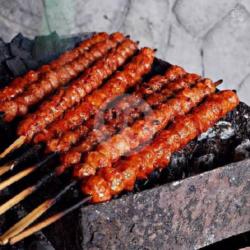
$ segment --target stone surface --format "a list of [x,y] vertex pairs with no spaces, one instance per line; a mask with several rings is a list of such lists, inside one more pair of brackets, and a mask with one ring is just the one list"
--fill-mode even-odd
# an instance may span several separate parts
[[[147,249],[196,249],[230,236],[234,233],[240,233],[250,229],[250,215],[249,211],[250,207],[249,199],[250,191],[249,183],[250,177],[250,160],[243,163],[235,164],[178,182],[156,188],[147,192],[125,197],[118,201],[112,201],[111,203],[83,209],[82,226],[83,224],[83,238],[84,246],[91,248],[94,247],[101,247],[101,249],[138,249],[143,246]],[[94,215],[92,211],[96,211]]]
[[[197,249],[231,236],[237,234],[250,230],[250,205],[249,201],[250,189],[250,159],[236,163],[179,181],[174,182],[132,195],[125,195],[119,199],[103,204],[85,207],[81,209],[80,217],[68,217],[63,220],[58,222],[56,226],[49,228],[53,232],[60,235],[61,239],[55,243],[55,247],[62,250],[72,246],[76,249],[168,249]],[[63,231],[64,226],[72,223],[70,218],[77,218],[81,220],[81,225],[75,224],[75,234],[72,233],[72,228]],[[77,240],[74,236],[82,231],[82,237]],[[71,233],[71,243],[68,241],[69,233]]]
[[0,21],[1,25],[0,36],[9,41],[16,33],[21,32],[25,35],[31,37],[56,30],[60,34],[67,35],[90,31],[104,31],[112,32],[118,30],[131,34],[133,38],[141,41],[142,46],[149,46],[158,48],[157,56],[173,63],[177,63],[188,69],[202,74],[215,80],[223,78],[226,82],[222,86],[240,90],[239,93],[241,98],[250,104],[249,80],[250,66],[250,47],[249,43],[250,33],[250,0],[212,0],[208,1],[192,0],[187,1],[181,0],[161,0],[157,1],[151,0],[70,0],[24,0],[1,0]]

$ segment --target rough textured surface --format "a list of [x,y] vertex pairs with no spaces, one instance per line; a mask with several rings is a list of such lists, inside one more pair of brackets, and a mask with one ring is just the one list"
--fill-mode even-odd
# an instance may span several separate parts
[[[82,232],[82,242],[74,245],[74,249],[197,249],[233,235],[237,234],[250,230],[250,205],[249,201],[250,189],[250,159],[245,161],[231,164],[224,167],[179,181],[178,181],[132,195],[126,195],[117,200],[114,200],[109,203],[86,207],[81,210],[80,216],[82,228],[77,228],[76,232]],[[61,238],[66,240],[57,241],[56,249],[68,249],[66,247],[68,230],[63,231],[58,222],[58,226],[53,228],[60,234]],[[69,216],[64,222],[70,223]]]
[[0,19],[1,23],[0,36],[9,41],[16,33],[20,32],[30,37],[51,32],[55,30],[60,34],[67,35],[80,33],[88,31],[113,31],[120,30],[130,34],[136,39],[140,40],[144,45],[158,48],[158,56],[172,63],[183,65],[187,70],[197,72],[211,77],[215,80],[222,78],[225,83],[222,87],[238,89],[242,101],[250,103],[250,84],[249,80],[250,68],[250,47],[249,43],[250,35],[250,0],[212,0],[208,1],[194,0],[162,0],[158,1],[150,0],[103,0],[31,0],[1,0]]

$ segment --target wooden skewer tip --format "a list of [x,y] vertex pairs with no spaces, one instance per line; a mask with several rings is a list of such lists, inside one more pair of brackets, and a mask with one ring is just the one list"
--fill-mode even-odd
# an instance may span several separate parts
[[7,148],[0,154],[0,159],[2,159],[15,150],[19,148],[25,143],[26,139],[26,137],[25,136],[21,136],[15,141]]
[[6,173],[12,169],[14,165],[14,163],[8,163],[6,164],[1,166],[0,169],[0,176],[4,175]]
[[9,241],[10,238],[15,236],[24,230],[32,223],[43,214],[50,208],[52,204],[52,200],[46,200],[46,201],[36,208],[30,213],[24,217],[24,218],[19,221],[2,235],[0,237],[0,244],[2,245],[6,245]]
[[76,204],[65,210],[54,215],[35,225],[31,227],[17,235],[9,239],[9,243],[12,245],[15,244],[20,241],[35,233],[52,224],[58,220],[65,216],[91,200],[91,198],[90,196],[85,198]]
[[220,86],[218,85],[222,84],[223,80],[221,79],[215,82],[215,86]]
[[4,189],[18,181],[28,175],[33,172],[36,168],[37,167],[33,166],[28,168],[27,168],[13,176],[12,176],[9,178],[0,183],[0,191]]
[[77,180],[75,180],[65,187],[53,198],[47,200],[42,203],[31,212],[28,214],[15,224],[2,235],[0,237],[0,244],[4,244],[3,245],[7,244],[10,238],[15,236],[17,235],[24,230],[36,220],[46,212],[54,205],[55,205],[63,195],[64,194],[74,186],[77,184]]
[[56,172],[54,171],[45,176],[41,179],[34,185],[30,186],[26,188],[22,191],[13,197],[11,198],[0,206],[0,215],[1,215],[20,202],[33,193],[37,190],[44,184],[54,176],[56,176]]
[[1,205],[0,208],[0,215],[4,214],[6,212],[17,204],[19,203],[36,190],[35,186],[32,186],[25,189],[10,199],[6,202]]

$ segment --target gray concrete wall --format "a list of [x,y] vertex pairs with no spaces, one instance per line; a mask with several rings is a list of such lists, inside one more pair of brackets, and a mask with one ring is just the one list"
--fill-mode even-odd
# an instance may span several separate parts
[[16,33],[21,32],[30,37],[56,30],[60,34],[66,35],[89,31],[115,31],[120,30],[132,35],[134,39],[140,40],[142,45],[158,48],[158,56],[172,63],[181,65],[190,71],[198,72],[215,80],[224,79],[223,87],[237,89],[242,100],[250,104],[250,0],[0,0],[0,35],[8,42]]

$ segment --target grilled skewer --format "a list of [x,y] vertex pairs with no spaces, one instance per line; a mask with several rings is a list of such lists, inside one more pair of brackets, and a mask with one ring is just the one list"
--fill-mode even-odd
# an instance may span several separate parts
[[[85,101],[80,104],[80,106],[85,112],[85,118],[88,114],[86,113],[89,112],[89,116],[98,110],[98,105],[101,106],[103,102],[108,101],[111,97],[111,99],[121,94],[125,91],[130,87],[134,85],[146,74],[150,71],[154,58],[154,54],[153,50],[147,48],[143,48],[138,54],[138,55],[133,58],[131,62],[126,65],[122,71],[115,74],[103,87],[98,90],[94,91],[91,95],[88,96]],[[83,120],[82,113],[78,113],[79,109],[79,105],[76,108],[76,114],[74,108],[71,112],[67,112],[68,118],[64,116],[60,121],[66,121],[66,123],[70,123],[71,119],[73,115],[78,114],[78,122]],[[125,60],[125,55],[129,55],[124,52],[123,63]],[[13,162],[8,166],[14,167]],[[61,131],[63,132],[64,127],[60,127]],[[47,128],[48,133],[51,131],[50,128]],[[100,95],[102,96],[102,100],[99,99]],[[119,62],[122,63],[121,57]],[[34,166],[33,169],[37,169]],[[98,102],[94,101],[98,100]],[[72,116],[68,115],[71,114]]]
[[[84,107],[94,106],[92,109],[95,111],[99,109],[103,104],[97,106],[96,101],[101,94],[103,99],[102,103],[106,103],[110,100],[114,99],[118,95],[122,94],[126,90],[121,88],[117,81],[113,77],[111,85],[109,87],[107,83],[103,88],[93,93],[94,94],[89,98],[87,98],[87,103],[83,103],[80,105],[83,112],[80,112],[80,106],[66,113],[68,119],[65,118],[57,121],[48,128],[45,132],[37,134],[34,139],[35,143],[40,142],[47,142],[47,151],[50,152],[57,152],[55,151],[66,152],[71,145],[75,144],[80,135],[85,136],[88,131],[93,128],[93,125],[96,119],[87,120],[87,124],[80,125],[80,122],[76,124],[76,120],[78,121],[79,119],[77,115],[82,117],[84,113]],[[132,101],[135,106],[135,101],[142,100],[142,89],[145,89],[145,82],[135,93],[129,96],[124,98],[116,104],[115,108],[111,108],[113,113],[115,109],[116,114],[119,112],[123,111],[128,107],[132,107]],[[169,77],[167,76],[159,76],[154,77],[146,84],[154,85],[161,81],[162,86],[164,81],[165,85],[172,79],[174,79],[174,76]],[[166,71],[167,75],[175,73],[176,78],[181,77],[185,71],[175,66]],[[107,88],[112,89],[116,89],[119,85],[119,89],[113,93],[109,93],[105,94]],[[126,89],[138,82],[134,80],[127,83]],[[114,118],[112,116],[108,117],[105,115],[106,122],[111,120]],[[58,146],[58,149],[55,145],[59,144],[65,142],[66,144],[64,147]],[[53,140],[54,136],[60,134],[60,136]],[[74,140],[67,140],[72,137],[74,133]],[[193,76],[193,83],[197,75]],[[86,121],[89,115],[87,117],[86,114],[84,117]],[[126,67],[123,73],[126,74]],[[71,130],[76,126],[76,130]],[[175,85],[176,87],[178,83],[176,81]],[[74,124],[69,121],[73,120]],[[118,74],[117,78],[120,77]],[[179,71],[183,72],[181,73],[177,71]]]
[[[177,66],[172,66],[165,74],[165,76],[158,75],[153,77],[148,83],[144,83],[141,88],[132,95],[132,99],[129,95],[129,98],[123,98],[122,102],[119,102],[115,109],[116,116],[118,116],[120,112],[124,111],[126,107],[131,107],[131,103],[136,97],[139,101],[145,94],[152,93],[152,90],[156,91],[160,89],[164,85],[165,85],[170,81],[174,80],[174,79],[185,75],[187,73],[181,67]],[[62,139],[60,139],[61,143],[63,141],[68,142],[68,144],[72,145],[71,139],[74,137],[73,141],[75,141],[82,136],[85,136],[88,131],[93,128],[94,119],[92,122],[88,121],[88,123],[78,128],[74,131],[65,132]],[[35,143],[44,142],[49,140],[53,137],[53,133],[47,130],[46,133],[39,133],[35,136],[34,141]],[[12,168],[17,164],[18,164],[19,160],[9,163],[5,166],[1,168],[2,172],[0,176],[7,171]],[[16,142],[17,146],[18,147],[24,143],[24,137],[20,137]],[[7,154],[12,150],[9,147],[9,151],[4,152]],[[182,84],[183,80],[181,80],[180,85]],[[68,138],[71,138],[69,142],[68,140]],[[114,113],[113,109],[111,113]],[[56,144],[51,142],[50,144]],[[173,83],[176,85],[178,83]],[[65,152],[66,150],[62,150]],[[168,87],[171,88],[171,86]],[[54,151],[56,150],[51,150]]]
[[[93,63],[93,62],[102,57],[111,49],[114,48],[121,42],[125,39],[123,35],[119,33],[115,33],[105,40],[96,44],[88,51],[87,51],[81,56],[72,62],[65,65],[56,70],[47,72],[39,81],[32,84],[19,96],[10,101],[8,101],[2,104],[0,111],[4,112],[4,119],[7,123],[11,121],[18,116],[23,116],[28,113],[29,108],[40,101],[49,94],[60,86],[64,85],[72,79],[76,77],[80,72],[84,70]],[[82,83],[82,78],[85,77],[85,74],[79,78],[72,84],[69,86],[76,86]],[[54,100],[55,102],[55,97],[50,101]]]
[[[238,105],[239,101],[237,95],[232,91],[223,91],[220,93],[214,94],[207,99],[206,102],[197,107],[191,114],[181,117],[168,129],[163,131],[156,137],[152,143],[145,147],[142,151],[123,162],[118,162],[117,166],[100,169],[95,176],[92,176],[85,181],[82,186],[82,192],[89,197],[85,199],[91,199],[92,203],[104,202],[110,200],[114,195],[118,194],[124,190],[133,190],[136,179],[146,178],[154,169],[166,167],[169,162],[171,154],[180,149],[200,134],[205,131]],[[1,237],[2,244],[7,244],[9,240],[12,244],[17,242],[62,218],[63,215],[79,207],[79,203],[64,211],[59,213],[22,232],[19,227],[15,227],[15,231],[8,230],[13,236]],[[26,225],[29,224],[26,220],[22,222]],[[28,218],[33,221],[33,218]]]
[[199,81],[193,88],[186,88],[176,95],[176,97],[169,100],[165,103],[160,105],[155,111],[143,120],[139,120],[130,127],[125,128],[122,132],[112,137],[105,142],[100,144],[95,151],[90,152],[83,163],[76,166],[74,170],[74,176],[80,178],[92,175],[94,175],[97,169],[110,166],[122,156],[153,138],[154,135],[161,130],[172,120],[177,116],[187,113],[208,95],[214,92],[216,87],[209,78]]
[[24,75],[15,79],[11,82],[4,88],[0,92],[0,102],[2,103],[8,101],[12,99],[18,95],[24,92],[27,87],[32,83],[36,81],[43,75],[48,72],[52,70],[56,70],[67,63],[71,62],[91,48],[91,46],[108,39],[108,33],[102,32],[94,35],[90,38],[83,41],[75,48],[70,51],[68,51],[59,56],[59,57],[48,64],[42,66],[36,70],[32,70],[28,72]]
[[[140,78],[150,70],[153,61],[153,57],[154,53],[149,49],[143,49],[139,54],[132,59],[132,61],[127,64],[123,70],[117,73],[99,90],[94,91],[93,93],[88,96],[89,98],[81,104],[70,110],[66,112],[68,118],[64,116],[60,119],[53,125],[52,130],[56,125],[57,131],[59,128],[62,134],[64,128],[60,127],[58,128],[57,124],[61,121],[65,121],[67,122],[71,121],[72,115],[77,116],[78,123],[82,119],[81,115],[82,114],[78,112],[80,107],[86,108],[88,107],[92,107],[92,110],[88,109],[85,110],[85,117],[87,116],[86,112],[89,112],[89,116],[93,114],[95,110],[99,109],[97,105],[102,105],[99,99],[99,103],[92,103],[101,95],[107,98],[102,101],[106,101],[108,97],[109,98],[113,98],[122,93],[129,87],[137,83]],[[137,47],[134,43],[129,41],[131,48],[127,46],[127,42],[125,48],[123,48],[124,43],[120,45],[121,47],[117,49],[116,53],[111,53],[107,60],[115,60],[112,58],[116,56],[115,62],[119,64],[116,67],[116,68],[124,63],[129,56],[134,53]],[[49,127],[46,132],[39,135],[35,138],[35,143],[42,142],[48,140],[53,132]],[[107,95],[104,94],[107,89],[111,89],[114,88],[117,90],[111,92]],[[25,134],[30,133],[28,125],[27,130],[23,130]],[[95,79],[96,70],[93,70],[93,79]],[[107,73],[106,66],[101,69]],[[107,61],[102,59],[101,64],[102,65]],[[29,123],[29,118],[25,122]],[[100,69],[99,72],[102,70]],[[89,97],[94,96],[91,98]],[[94,81],[91,82],[94,83]],[[26,138],[26,136],[23,137]]]
[[[63,131],[68,131],[77,127],[90,118],[90,116],[96,114],[98,110],[104,106],[109,102],[118,96],[122,94],[129,88],[133,86],[141,80],[143,76],[147,74],[150,70],[153,62],[154,56],[154,50],[147,48],[143,48],[136,57],[131,60],[133,61],[125,66],[123,71],[118,72],[104,85],[85,98],[84,101],[77,106],[70,109],[65,112],[63,119],[58,120],[51,124],[46,131],[43,132],[45,141],[63,133]],[[38,142],[41,141],[36,138]]]
[[[125,118],[130,125],[143,112],[145,113],[149,107],[146,103],[141,103],[139,107],[130,107],[130,110],[125,113],[125,117],[120,116],[116,118],[111,117],[108,115],[106,122],[109,123],[104,126],[89,133],[87,138],[70,151],[61,157],[61,162],[65,163],[57,168],[56,172],[53,172],[53,175],[59,175],[64,172],[67,167],[77,163],[77,159],[79,163],[81,157],[85,151],[89,151],[91,149],[97,144],[108,137],[113,135],[117,129],[121,130],[125,124],[123,122]],[[169,87],[170,92],[168,98],[182,87],[191,86],[201,77],[195,74],[188,74],[181,68],[177,66],[172,66],[165,72],[163,76],[158,75],[153,77],[147,82],[143,83],[133,96],[135,97],[142,96],[146,89],[157,91],[158,90],[165,85]],[[93,125],[96,119],[91,119],[84,125],[80,126],[77,130],[66,133],[62,138],[49,141],[55,149],[54,151],[65,152],[70,148],[71,144],[76,142],[80,132],[82,136],[87,135],[88,131],[93,128]],[[18,203],[36,190],[41,186],[41,181],[38,185],[34,185],[27,188],[2,205],[0,207],[0,214],[4,213],[10,208]],[[120,113],[121,110],[125,110],[128,106],[127,101],[129,100],[125,97],[118,102],[114,109],[112,107],[112,112]],[[158,92],[159,99],[161,97],[163,92]],[[186,78],[186,84],[182,83]],[[45,177],[43,183],[48,180]],[[38,168],[33,165],[34,170]],[[146,99],[150,98],[150,94]],[[48,161],[44,160],[44,164]],[[39,168],[42,164],[38,164]]]
[[[150,105],[148,105],[148,100],[150,99],[151,95],[145,98],[145,102],[140,103],[137,107],[128,109],[124,116],[119,115],[115,115],[116,119],[107,119],[107,124],[100,127],[100,128],[93,131],[88,134],[88,137],[77,145],[64,155],[62,155],[61,159],[62,165],[61,170],[72,165],[80,162],[84,154],[105,139],[106,139],[113,135],[117,130],[121,130],[125,126],[131,126],[134,120],[140,117],[140,114],[146,114],[151,110],[151,106],[157,106],[153,104],[157,103],[158,103],[157,98],[155,99],[155,103],[151,101]],[[166,85],[166,87],[169,91],[168,90],[168,95],[161,91],[155,94],[160,100],[163,95],[165,99],[169,98],[174,95],[177,91],[185,87],[188,87],[195,83],[195,82],[201,77],[195,74],[187,74],[187,75],[179,79],[174,80]],[[69,140],[59,140],[56,144],[57,139],[51,140],[49,146],[52,147],[62,148],[69,143]],[[127,98],[125,98],[125,103],[122,99],[115,108],[115,111],[118,105],[118,111],[127,107],[126,100],[127,102]],[[154,78],[154,76],[148,83],[152,82],[153,84],[158,82],[158,77]],[[141,90],[145,89],[143,84]],[[166,75],[169,73],[169,69],[166,73]],[[164,79],[165,75],[161,77]],[[139,91],[137,91],[137,92],[139,97]],[[165,81],[168,78],[166,76]]]
[[[126,128],[120,133],[112,137],[105,142],[100,144],[97,148],[97,150],[89,153],[84,163],[76,165],[74,172],[74,177],[82,179],[88,176],[94,175],[99,168],[104,168],[112,166],[112,163],[117,160],[123,155],[133,150],[141,144],[144,144],[152,138],[154,134],[162,129],[172,120],[177,116],[187,113],[207,96],[214,92],[217,86],[211,82],[208,78],[200,81],[192,88],[186,88],[176,95],[176,97],[171,99],[164,104],[160,105],[158,109],[151,114],[147,116],[147,119],[137,121],[130,127]],[[20,222],[4,234],[0,239],[4,242],[9,238],[16,235],[33,222],[32,218],[28,223],[24,218],[25,226],[18,226]]]
[[200,134],[215,124],[219,119],[223,117],[237,106],[239,102],[237,95],[232,91],[227,90],[210,96],[205,103],[194,109],[192,113],[183,117],[179,117],[169,129],[164,130],[154,139],[152,143],[147,146],[140,152],[129,157],[127,160],[119,161],[112,167],[100,169],[95,176],[90,177],[82,186],[82,191],[86,194],[92,196],[92,202],[103,202],[111,199],[111,197],[125,190],[129,191],[133,190],[136,179],[144,179],[157,168],[165,168],[169,163],[171,154],[185,146],[189,142],[194,139]]
[[[36,111],[21,122],[17,132],[20,137],[8,148],[0,155],[0,159],[4,157],[10,152],[24,144],[25,142],[29,142],[33,137],[35,133],[39,132],[56,119],[68,108],[81,101],[85,95],[89,93],[100,85],[103,81],[120,67],[125,61],[129,57],[136,51],[137,47],[135,43],[128,39],[126,40],[114,50],[108,53],[106,57],[100,59],[79,78],[72,83],[70,85],[67,89],[62,89],[52,96],[51,100],[41,104]],[[101,57],[104,51],[94,50],[95,55],[90,56],[93,57]],[[115,40],[121,39],[120,34],[115,33],[113,36]],[[110,45],[115,46],[116,42],[110,42]],[[84,65],[88,66],[85,61]]]

